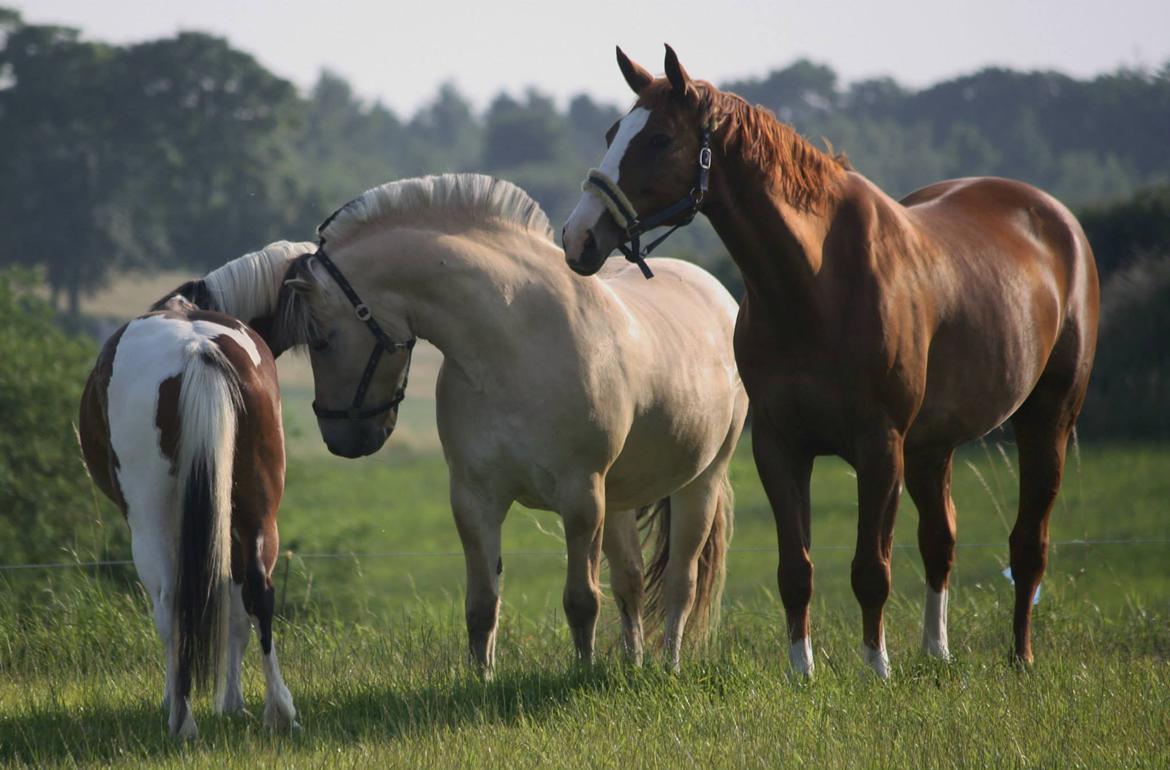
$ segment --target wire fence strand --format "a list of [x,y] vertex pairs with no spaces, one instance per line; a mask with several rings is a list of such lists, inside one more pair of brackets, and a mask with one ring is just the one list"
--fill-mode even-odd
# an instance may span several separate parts
[[[382,551],[360,552],[310,552],[284,551],[283,557],[307,560],[418,559],[463,557],[463,551]],[[43,570],[78,568],[94,568],[132,565],[134,561],[127,559],[75,561],[40,563],[0,564],[0,571]],[[1050,541],[1049,547],[1133,546],[1170,545],[1170,538],[1101,538],[1097,539],[1067,539]],[[566,556],[564,550],[517,550],[504,552],[503,557],[549,557]],[[990,549],[1007,548],[1007,541],[992,542],[956,543],[956,549]],[[773,553],[779,550],[775,546],[730,547],[729,553]],[[854,545],[832,544],[810,547],[812,552],[839,551],[853,551]],[[916,544],[903,543],[892,546],[897,550],[918,549]]]

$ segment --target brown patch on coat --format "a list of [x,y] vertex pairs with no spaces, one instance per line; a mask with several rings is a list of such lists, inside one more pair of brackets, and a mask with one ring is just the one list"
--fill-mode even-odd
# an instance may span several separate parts
[[125,517],[127,510],[126,503],[118,482],[119,461],[110,443],[107,390],[111,378],[116,349],[127,325],[122,325],[105,343],[85,384],[80,405],[78,432],[84,461],[91,477],[100,490],[117,505]]
[[165,457],[169,458],[172,475],[177,475],[181,423],[179,413],[179,406],[182,375],[178,374],[163,380],[159,386],[155,424],[160,432],[160,448]]

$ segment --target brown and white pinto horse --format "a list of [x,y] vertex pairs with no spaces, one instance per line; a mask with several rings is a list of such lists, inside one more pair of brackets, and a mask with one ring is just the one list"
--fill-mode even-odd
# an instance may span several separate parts
[[165,700],[171,733],[188,739],[197,733],[188,698],[193,682],[214,684],[218,711],[243,709],[240,667],[254,617],[258,626],[267,683],[265,725],[284,728],[295,726],[295,707],[280,674],[272,639],[273,599],[271,572],[279,550],[276,516],[284,485],[284,445],[277,374],[273,356],[260,336],[241,322],[223,314],[201,310],[181,296],[175,296],[119,329],[106,343],[87,382],[80,408],[80,436],[85,462],[96,484],[123,511],[131,530],[134,565],[153,603],[155,623],[166,652]]
[[638,101],[609,134],[609,149],[563,231],[568,265],[582,275],[596,272],[613,249],[638,232],[628,224],[689,200],[666,224],[676,224],[699,209],[708,217],[741,270],[746,286],[735,333],[735,357],[755,410],[752,428],[754,457],[776,519],[780,551],[779,588],[787,616],[792,666],[806,675],[814,669],[808,622],[814,570],[810,558],[810,475],[815,456],[836,453],[857,469],[859,523],[851,583],[862,610],[864,659],[882,678],[889,674],[881,612],[890,591],[890,557],[896,508],[904,479],[919,511],[918,540],[928,582],[923,641],[927,653],[947,659],[947,591],[955,544],[955,510],[949,491],[954,448],[1011,419],[1020,455],[1019,515],[1010,537],[1010,562],[1015,581],[1015,658],[1031,662],[1031,600],[1046,566],[1049,514],[1060,485],[1068,439],[1082,404],[1096,345],[1099,293],[1094,257],[1079,224],[1061,203],[1026,184],[994,177],[942,181],[895,202],[840,159],[818,151],[767,111],[688,76],[668,46],[665,78],[656,79],[618,50],[618,63]]

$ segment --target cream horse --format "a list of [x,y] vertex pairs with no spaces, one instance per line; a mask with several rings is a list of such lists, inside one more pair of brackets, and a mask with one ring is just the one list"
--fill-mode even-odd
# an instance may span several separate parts
[[[677,669],[683,632],[693,612],[695,629],[717,611],[733,512],[726,470],[744,423],[747,402],[730,348],[737,304],[716,279],[696,266],[672,259],[655,260],[653,286],[631,267],[585,281],[562,270],[564,257],[539,206],[517,186],[485,176],[462,174],[404,180],[372,189],[343,207],[321,226],[319,254],[294,261],[276,323],[286,345],[309,344],[320,430],[331,452],[352,457],[376,452],[394,427],[414,337],[429,339],[444,355],[436,393],[438,430],[450,472],[450,500],[467,562],[466,616],[471,658],[487,674],[493,666],[500,596],[501,526],[513,501],[563,516],[568,562],[563,601],[579,660],[591,662],[600,603],[599,564],[602,548],[610,561],[612,589],[620,609],[625,651],[636,664],[643,658],[643,602],[663,608],[665,656]],[[637,511],[667,498],[665,530],[645,588]],[[377,334],[388,356],[370,358]],[[378,331],[367,327],[365,302]],[[349,406],[366,416],[343,417]]]

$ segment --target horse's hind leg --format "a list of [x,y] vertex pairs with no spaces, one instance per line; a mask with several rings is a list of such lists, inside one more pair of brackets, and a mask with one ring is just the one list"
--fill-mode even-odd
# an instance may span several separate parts
[[695,607],[699,575],[699,560],[717,514],[722,474],[709,471],[698,479],[672,494],[670,502],[669,556],[663,577],[664,635],[664,652],[668,663],[674,671],[678,671],[684,631]]
[[124,490],[127,498],[127,517],[131,527],[132,553],[136,570],[152,603],[154,621],[165,655],[165,678],[162,708],[169,713],[168,722],[171,734],[183,738],[194,738],[198,730],[190,708],[190,682],[180,682],[177,675],[178,665],[177,630],[174,626],[174,584],[176,569],[174,558],[174,543],[177,536],[174,530],[177,514],[174,510],[173,490],[169,487],[140,491],[127,484]]
[[1041,379],[1041,383],[1012,419],[1017,444],[1020,470],[1020,489],[1018,517],[1010,536],[1010,564],[1015,587],[1014,632],[1014,649],[1016,660],[1026,664],[1032,663],[1031,626],[1033,599],[1047,565],[1049,515],[1061,484],[1068,440],[1085,391],[1083,386],[1056,392]]
[[467,627],[470,659],[483,675],[490,678],[495,662],[495,649],[500,600],[500,581],[503,567],[501,553],[501,529],[510,503],[474,486],[458,481],[453,472],[450,491],[452,509],[464,552],[466,571],[465,615]]
[[[245,705],[242,690],[242,662],[252,630],[252,624],[243,601],[243,583],[233,583],[231,590],[231,603],[229,637],[229,655],[226,688],[223,710],[227,713],[243,711]],[[243,578],[243,567],[238,572],[233,568],[233,572]]]
[[643,569],[643,560],[637,525],[635,509],[610,512],[606,518],[603,537],[603,548],[609,565],[611,586],[618,605],[622,623],[623,641],[626,656],[635,666],[641,666],[643,657],[643,627],[642,618],[644,598]]
[[956,536],[956,520],[954,504],[950,492],[953,449],[916,453],[906,457],[905,470],[906,485],[919,513],[918,536],[919,548],[926,575],[926,595],[924,609],[922,647],[926,654],[944,660],[950,658],[947,630],[947,613],[949,578],[954,559]]
[[255,618],[260,643],[266,686],[264,726],[275,729],[295,729],[299,726],[295,722],[296,711],[291,695],[284,682],[277,659],[272,632],[275,598],[275,592],[270,576],[280,547],[274,518],[270,520],[261,536],[246,539],[248,556],[244,571],[244,581],[242,597],[245,608]]

